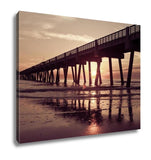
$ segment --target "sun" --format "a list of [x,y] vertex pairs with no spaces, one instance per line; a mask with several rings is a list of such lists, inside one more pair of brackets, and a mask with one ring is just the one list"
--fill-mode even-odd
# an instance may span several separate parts
[[96,75],[96,71],[92,71],[92,76],[95,77]]

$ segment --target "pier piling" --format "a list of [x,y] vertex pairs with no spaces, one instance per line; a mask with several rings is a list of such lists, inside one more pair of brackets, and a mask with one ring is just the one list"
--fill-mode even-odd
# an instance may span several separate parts
[[120,74],[121,80],[121,85],[124,85],[123,73],[121,60],[120,58],[118,59],[119,63]]
[[92,83],[91,74],[91,63],[92,62],[88,61],[89,71],[89,85],[90,87]]
[[112,66],[112,61],[110,57],[109,58],[109,64],[110,76],[110,84],[112,87],[113,83],[113,79]]
[[127,81],[127,85],[125,86],[130,87],[131,81],[132,71],[133,63],[134,55],[134,51],[131,51],[130,56],[129,65],[128,74]]

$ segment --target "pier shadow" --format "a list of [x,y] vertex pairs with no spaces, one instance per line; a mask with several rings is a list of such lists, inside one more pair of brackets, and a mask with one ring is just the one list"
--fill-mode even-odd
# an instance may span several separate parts
[[[123,107],[128,109],[129,117],[129,122],[133,122],[133,112],[131,98],[132,98],[131,91],[129,88],[127,91],[127,96],[124,95],[126,94],[123,94],[123,89],[119,90],[119,95],[115,96],[112,89],[109,90],[109,95],[106,101],[108,101],[108,107],[105,107],[105,108],[101,105],[101,101],[104,101],[104,97],[98,92],[101,92],[97,90],[94,97],[86,98],[47,98],[41,103],[49,109],[50,108],[55,110],[56,114],[65,118],[70,118],[74,119],[78,122],[90,124],[93,123],[99,124],[103,123],[104,119],[106,121],[118,123],[116,122],[122,122],[124,119],[124,113],[122,113],[122,109]],[[123,96],[125,99],[126,96],[127,99],[127,106],[123,106]],[[115,114],[116,113],[112,114],[112,110],[116,110],[117,114],[115,119]],[[117,105],[113,104],[113,100],[114,102],[115,100],[119,101]],[[107,118],[105,113],[105,119],[104,117],[104,112],[108,112]],[[83,93],[79,92],[79,95]]]
[[131,99],[131,90],[129,89],[127,89],[128,96],[128,100],[127,104],[128,102],[128,106],[129,118],[132,123],[133,121],[133,111]]

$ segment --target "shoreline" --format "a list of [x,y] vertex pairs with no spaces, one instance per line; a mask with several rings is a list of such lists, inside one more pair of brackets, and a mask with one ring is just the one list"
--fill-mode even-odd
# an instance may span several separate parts
[[91,87],[87,87],[83,89],[83,87],[82,86],[66,87],[60,87],[59,89],[59,86],[56,86],[56,88],[38,89],[20,89],[16,91],[19,92],[29,92],[27,93],[32,92],[40,92],[55,91],[71,91],[69,90],[74,91],[85,91],[100,90],[140,90],[140,87],[134,87],[118,86],[99,86]]

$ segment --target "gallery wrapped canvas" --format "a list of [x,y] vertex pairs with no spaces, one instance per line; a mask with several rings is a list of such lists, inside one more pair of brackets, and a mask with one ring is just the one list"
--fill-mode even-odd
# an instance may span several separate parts
[[17,15],[17,56],[18,54],[17,74],[17,139],[19,143],[58,139],[72,137],[94,135],[112,132],[116,132],[128,130],[140,129],[140,25],[135,25],[123,23],[117,23],[111,22],[77,18],[44,14],[25,12],[20,11]]

